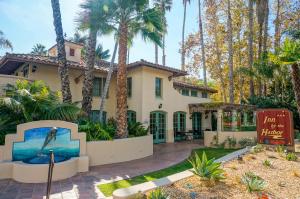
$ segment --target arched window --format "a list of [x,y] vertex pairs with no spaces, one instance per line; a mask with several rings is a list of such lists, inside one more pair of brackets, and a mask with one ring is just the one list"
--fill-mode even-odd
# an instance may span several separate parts
[[128,110],[127,113],[127,122],[130,123],[136,123],[136,112],[131,110]]
[[178,132],[184,132],[186,129],[186,113],[184,112],[177,111],[179,112],[174,112],[173,117],[173,128],[175,133]]

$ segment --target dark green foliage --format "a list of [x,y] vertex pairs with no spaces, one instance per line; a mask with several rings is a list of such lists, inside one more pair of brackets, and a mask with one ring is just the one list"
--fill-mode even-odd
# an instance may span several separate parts
[[6,134],[11,133],[16,133],[16,125],[23,123],[40,120],[54,120],[75,121],[80,113],[80,109],[74,104],[62,103],[60,100],[60,94],[53,92],[41,81],[27,82],[29,81],[17,81],[15,86],[9,84],[6,89],[6,95],[0,98],[0,144],[4,144],[4,139]]
[[138,122],[134,123],[128,123],[128,129],[129,137],[136,137],[148,135],[147,134],[149,128],[145,128],[142,123]]
[[221,163],[214,162],[215,159],[213,158],[209,160],[208,160],[206,155],[204,151],[202,155],[202,160],[196,152],[194,155],[195,156],[188,159],[188,160],[191,164],[194,170],[193,171],[194,173],[204,179],[209,180],[213,180],[217,181],[223,179],[225,179],[224,172],[224,170],[220,168],[221,164]]
[[266,186],[266,182],[260,177],[251,172],[247,172],[242,176],[242,180],[240,181],[246,185],[247,189],[250,193],[253,192],[259,192],[264,190]]
[[296,154],[294,153],[289,153],[286,155],[286,159],[289,161],[297,161],[298,158]]
[[85,120],[86,121],[81,121],[79,125],[79,131],[81,132],[85,132],[86,134],[86,140],[89,141],[107,140],[112,140],[112,136],[111,136],[109,131],[107,127],[106,129],[106,125],[102,125],[102,124]]

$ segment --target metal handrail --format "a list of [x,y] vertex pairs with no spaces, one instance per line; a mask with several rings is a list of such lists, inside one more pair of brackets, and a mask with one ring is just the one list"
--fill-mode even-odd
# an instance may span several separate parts
[[54,155],[53,150],[48,151],[50,152],[49,166],[48,173],[47,188],[46,199],[49,199],[50,198],[51,190],[52,178],[53,174],[54,162]]

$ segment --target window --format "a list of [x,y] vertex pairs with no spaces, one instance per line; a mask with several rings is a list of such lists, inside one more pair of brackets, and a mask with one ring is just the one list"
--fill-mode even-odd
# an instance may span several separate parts
[[70,51],[69,55],[71,56],[75,56],[75,49],[71,48],[70,47]]
[[127,80],[127,96],[130,97],[132,96],[132,77],[128,77]]
[[191,96],[196,97],[198,96],[198,92],[195,90],[191,90]]
[[[104,91],[105,81],[106,83],[106,78],[102,78],[96,77],[93,80],[93,96],[101,96],[103,91]],[[108,98],[108,95],[107,96]]]
[[187,96],[189,96],[189,90],[187,89],[182,89],[182,95]]
[[202,92],[202,98],[208,98],[208,96],[207,92]]
[[162,97],[162,79],[160,78],[155,78],[155,96],[158,97]]
[[28,77],[29,71],[29,65],[25,65],[27,66],[24,66],[22,70],[23,76],[24,77]]
[[175,133],[178,132],[184,132],[186,129],[186,113],[184,112],[175,112],[173,115],[173,128]]
[[[99,122],[100,111],[98,110],[92,110],[91,112],[90,119],[94,122]],[[102,123],[106,123],[106,118],[107,112],[103,111],[103,114]]]
[[131,110],[128,110],[127,113],[127,122],[130,123],[136,123],[136,112]]

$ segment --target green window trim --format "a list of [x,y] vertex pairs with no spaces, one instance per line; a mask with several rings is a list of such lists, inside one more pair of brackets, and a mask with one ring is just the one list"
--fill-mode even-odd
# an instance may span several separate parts
[[189,96],[189,90],[187,89],[182,89],[181,91],[182,95],[187,96]]
[[[98,110],[92,110],[91,112],[90,119],[94,122],[99,122],[100,111]],[[106,123],[107,112],[105,111],[103,111],[103,118],[102,123]]]
[[130,123],[136,123],[136,112],[131,110],[128,110],[127,113],[127,122]]
[[132,77],[128,77],[127,80],[127,95],[128,97],[132,97]]
[[[94,97],[101,97],[102,95],[103,90],[104,92],[105,81],[106,83],[106,78],[102,77],[94,77],[93,82],[93,91],[92,93]],[[107,99],[108,97],[109,90],[107,93]]]
[[195,90],[191,90],[191,96],[194,97],[198,97],[198,92]]
[[162,96],[162,78],[160,78],[156,77],[155,80],[155,96],[161,98]]
[[177,111],[179,112],[174,112],[173,117],[173,129],[175,133],[180,131],[181,132],[187,131],[186,130],[186,114],[185,112]]
[[192,127],[193,131],[201,132],[199,131],[201,131],[201,127],[202,113],[198,112],[194,112],[192,115]]

